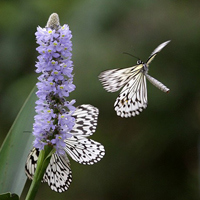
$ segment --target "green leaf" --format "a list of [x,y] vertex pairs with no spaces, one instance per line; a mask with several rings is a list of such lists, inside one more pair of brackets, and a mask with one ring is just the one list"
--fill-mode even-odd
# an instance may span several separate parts
[[0,193],[4,193],[9,192],[18,194],[20,196],[24,187],[26,181],[25,168],[25,163],[29,152],[33,145],[32,144],[34,138],[32,134],[32,130],[34,119],[35,111],[34,106],[35,108],[35,102],[37,99],[35,92],[37,91],[35,87],[31,92],[21,109],[6,137],[2,146],[0,150]]
[[1,194],[0,196],[0,200],[19,200],[19,198],[16,194],[12,193],[14,194],[8,193],[4,193],[6,194]]

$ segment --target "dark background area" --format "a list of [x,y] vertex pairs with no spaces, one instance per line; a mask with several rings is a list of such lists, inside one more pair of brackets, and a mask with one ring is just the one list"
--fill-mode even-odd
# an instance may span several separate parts
[[[76,106],[86,103],[91,104],[99,108],[100,112],[97,130],[91,138],[100,142],[105,146],[106,156],[98,164],[91,166],[83,166],[71,160],[71,166],[73,174],[73,181],[68,191],[61,194],[51,191],[47,184],[42,184],[36,199],[40,200],[44,199],[97,200],[161,200],[199,200],[198,167],[198,140],[200,112],[200,81],[199,77],[200,59],[200,1],[144,0],[103,0],[99,1],[95,0],[56,0],[15,1],[4,0],[0,2],[0,53],[1,57],[0,66],[0,146],[3,141],[17,114],[37,80],[38,75],[34,72],[37,56],[35,38],[36,26],[44,27],[50,14],[56,11],[59,15],[61,25],[68,24],[73,34],[73,56],[76,90],[71,94],[69,99],[76,99]],[[163,93],[148,82],[148,107],[138,116],[126,119],[118,117],[115,112],[113,106],[118,93],[107,93],[102,87],[98,79],[99,73],[107,69],[130,67],[136,64],[136,59],[123,54],[124,50],[138,57],[145,61],[153,50],[161,43],[168,40],[172,40],[154,60],[150,66],[149,74],[167,85],[171,90],[169,94]],[[26,195],[30,182],[28,181],[22,196]]]

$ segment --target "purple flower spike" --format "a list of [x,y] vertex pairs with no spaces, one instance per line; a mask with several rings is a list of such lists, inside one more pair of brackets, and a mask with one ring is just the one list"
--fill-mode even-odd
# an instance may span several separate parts
[[[100,161],[105,156],[105,150],[102,144],[87,137],[92,136],[96,129],[99,112],[97,108],[88,104],[79,105],[76,109],[74,106],[75,100],[67,101],[65,98],[75,89],[75,85],[73,83],[73,63],[71,59],[72,42],[71,41],[72,35],[68,25],[60,26],[58,15],[54,12],[49,18],[46,28],[38,27],[36,34],[37,43],[40,45],[36,50],[40,53],[36,67],[36,73],[42,73],[38,78],[39,82],[37,84],[38,91],[36,93],[39,99],[37,100],[35,109],[37,114],[35,117],[35,122],[33,126],[33,135],[35,136],[34,147],[28,156],[25,167],[25,173],[31,180],[36,175],[35,171],[38,166],[38,159],[40,154],[40,150],[44,149],[45,145],[51,145],[57,152],[51,151],[51,157],[49,163],[43,176],[42,182],[47,182],[52,190],[58,192],[64,192],[68,189],[72,181],[72,172],[70,166],[69,156],[75,161],[81,164],[88,165],[92,165]],[[41,164],[41,158],[40,160],[39,164]]]
[[39,99],[36,103],[36,111],[35,122],[33,126],[33,135],[36,137],[34,143],[34,147],[40,150],[44,149],[44,145],[51,145],[55,148],[58,155],[62,155],[65,153],[63,149],[67,146],[64,140],[71,137],[70,132],[74,126],[75,121],[72,115],[75,110],[74,104],[75,100],[69,102],[65,101],[65,97],[68,97],[70,92],[71,92],[75,89],[75,85],[73,83],[73,77],[72,73],[73,69],[73,63],[71,60],[72,43],[71,41],[72,35],[68,25],[60,26],[59,19],[57,15],[53,15],[53,17],[50,17],[45,28],[38,27],[36,34],[36,41],[39,45],[36,49],[40,55],[38,57],[38,61],[36,64],[36,73],[42,73],[38,78],[39,82],[37,84],[38,91],[36,93]]

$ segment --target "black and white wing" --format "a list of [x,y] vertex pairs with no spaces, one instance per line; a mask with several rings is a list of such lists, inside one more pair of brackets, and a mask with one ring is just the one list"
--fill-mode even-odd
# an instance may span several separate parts
[[109,92],[113,92],[117,91],[123,87],[123,88],[116,100],[114,106],[116,112],[118,116],[125,117],[129,117],[137,115],[144,109],[147,107],[147,93],[146,78],[154,85],[158,88],[165,92],[169,92],[169,89],[163,84],[154,78],[148,75],[148,67],[154,58],[170,41],[170,40],[159,45],[151,54],[148,59],[146,63],[142,63],[135,66],[124,69],[118,69],[108,70],[103,72],[98,76],[104,88]]
[[114,104],[114,107],[116,112],[118,116],[125,117],[129,117],[137,115],[141,112],[147,107],[147,93],[146,78],[142,71],[141,71],[133,77],[131,79],[124,87],[117,98]]
[[65,140],[66,146],[65,150],[67,154],[71,156],[73,160],[74,160],[79,163],[84,164],[91,165],[101,160],[105,154],[105,151],[104,146],[97,142],[93,140],[86,138],[89,136],[93,134],[96,129],[97,123],[98,113],[98,109],[90,105],[85,105],[78,106],[73,116],[75,117],[75,125],[71,132],[72,136],[72,137]]
[[114,92],[118,90],[122,87],[124,87],[123,88],[116,100],[114,105],[115,111],[116,111],[118,116],[125,117],[129,117],[137,115],[144,109],[147,107],[147,94],[146,77],[144,76],[143,69],[143,64],[140,64],[135,66],[124,69],[121,69],[109,70],[101,73],[99,77],[101,82],[102,82],[104,88],[108,91]]
[[131,80],[132,76],[134,76],[135,72],[136,74],[137,72],[135,69],[136,66],[137,68],[137,65],[135,66],[123,69],[116,69],[108,70],[103,72],[99,75],[99,79],[103,86],[106,91],[111,92],[115,92],[122,88],[125,84]]
[[147,65],[148,66],[152,61],[157,54],[170,42],[170,41],[170,40],[163,43],[160,44],[151,54],[148,59],[146,63]]
[[[162,91],[167,93],[171,90],[164,85],[164,84],[152,77],[146,73],[146,75],[145,73],[147,79],[156,87]],[[147,61],[147,66],[151,63],[154,58],[158,53],[159,52],[170,42],[170,41],[171,40],[167,41],[159,45],[151,54]]]
[[85,104],[82,105],[77,107],[76,111],[74,112],[72,116],[75,118],[75,124],[73,128],[70,133],[74,135],[75,136],[81,136],[86,137],[90,136],[95,132],[97,124],[98,117],[99,111],[97,108],[91,105]]
[[25,172],[28,178],[32,180],[36,169],[38,157],[39,157],[39,150],[35,148],[33,148],[29,154],[27,158],[27,159],[25,167]]
[[[51,189],[57,192],[62,192],[66,191],[69,187],[69,186],[72,181],[72,173],[69,165],[69,161],[67,157],[68,156],[58,156],[57,154],[53,154],[50,160],[50,162],[43,177],[43,182],[47,182]],[[34,174],[36,170],[38,157],[39,157],[39,150],[35,148],[34,147],[30,153],[29,153],[25,167],[25,172],[28,177],[28,178],[33,179]]]
[[44,175],[43,180],[45,182],[47,182],[51,189],[57,192],[62,192],[66,191],[69,187],[72,181],[72,174],[69,164],[70,166],[69,158],[68,160],[67,155],[59,155],[59,157],[56,153],[52,155],[52,156],[49,164]]

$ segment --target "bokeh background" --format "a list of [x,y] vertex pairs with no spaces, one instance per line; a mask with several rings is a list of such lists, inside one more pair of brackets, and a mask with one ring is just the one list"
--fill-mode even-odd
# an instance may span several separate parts
[[[47,184],[42,184],[36,199],[41,200],[45,199],[96,200],[177,200],[199,200],[198,150],[200,110],[200,80],[199,75],[200,59],[200,1],[174,0],[83,0],[36,0],[32,1],[20,0],[11,1],[7,0],[0,0],[0,146],[3,141],[17,114],[37,80],[34,67],[37,57],[35,38],[34,34],[38,25],[44,27],[50,14],[56,11],[59,15],[61,24],[68,24],[73,34],[73,56],[76,90],[70,95],[70,99],[76,99],[76,106],[86,103],[91,104],[99,108],[100,112],[97,131],[91,138],[104,144],[106,151],[106,156],[98,164],[91,166],[83,166],[71,160],[71,166],[73,174],[73,181],[68,191],[61,194],[51,191]],[[168,95],[160,91],[148,82],[148,107],[138,116],[127,119],[118,117],[113,109],[113,105],[118,93],[107,93],[102,87],[97,77],[102,70],[128,67],[136,64],[136,59],[122,53],[129,52],[145,61],[153,50],[161,43],[170,39],[171,41],[151,63],[149,73],[169,87],[171,91]],[[22,196],[26,195],[30,182],[28,180]]]

